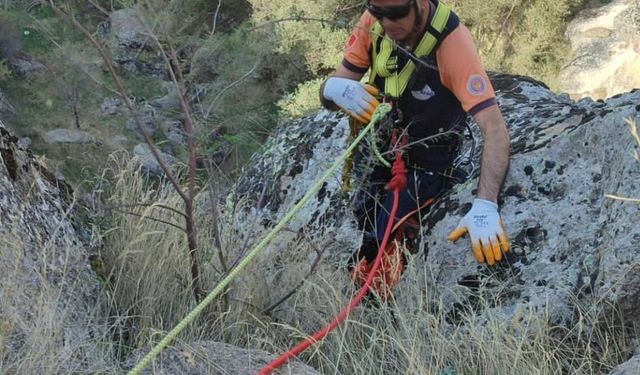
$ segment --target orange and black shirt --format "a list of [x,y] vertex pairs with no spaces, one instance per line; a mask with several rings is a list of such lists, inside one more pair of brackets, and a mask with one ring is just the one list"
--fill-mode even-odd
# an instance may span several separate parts
[[[419,64],[402,96],[395,103],[401,126],[405,128],[412,143],[417,145],[409,148],[407,158],[411,166],[429,169],[451,165],[455,156],[452,147],[456,141],[452,139],[438,144],[450,152],[437,147],[419,147],[422,140],[434,139],[433,136],[465,122],[468,113],[474,115],[485,109],[496,105],[495,92],[482,65],[470,32],[459,20],[455,13],[451,12],[446,26],[438,38],[439,42],[431,53],[421,59],[434,68],[424,68]],[[372,66],[372,43],[376,40],[380,42],[382,38],[372,38],[371,28],[377,20],[366,10],[348,40],[344,54],[342,65],[352,71],[365,74]],[[438,0],[430,0],[429,7],[428,29],[438,4]],[[398,70],[403,68],[403,60],[408,61],[408,57],[397,48],[396,55],[399,61]],[[379,88],[385,88],[384,78],[376,77],[374,84]]]
[[[406,121],[417,120],[441,128],[447,128],[461,116],[467,117],[464,112],[473,115],[489,107],[496,105],[495,92],[482,65],[470,32],[452,11],[440,43],[430,55],[422,59],[438,69],[420,68],[414,75],[398,104]],[[365,11],[348,40],[344,53],[343,66],[354,72],[365,73],[371,66],[371,50],[374,39],[371,34],[371,29],[376,20],[369,12]],[[438,0],[430,0],[429,5],[430,15],[426,25],[430,25]],[[380,78],[375,81],[378,88],[384,88],[384,80]],[[398,57],[402,59],[402,52],[398,50]]]

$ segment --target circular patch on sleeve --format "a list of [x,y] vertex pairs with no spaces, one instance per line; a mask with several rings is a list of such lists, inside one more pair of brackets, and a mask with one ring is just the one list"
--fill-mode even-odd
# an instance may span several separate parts
[[470,76],[467,82],[467,89],[469,93],[475,96],[479,96],[485,94],[487,91],[487,83],[483,76],[476,74]]
[[354,46],[355,45],[358,38],[357,37],[355,34],[351,34],[351,35],[347,42],[347,48],[350,48]]

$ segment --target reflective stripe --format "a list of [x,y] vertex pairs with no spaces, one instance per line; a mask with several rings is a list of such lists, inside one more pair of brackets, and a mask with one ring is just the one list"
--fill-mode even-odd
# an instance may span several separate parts
[[[384,77],[385,81],[385,95],[392,98],[399,99],[405,91],[410,79],[416,68],[414,61],[410,60],[403,66],[399,74],[398,71],[398,60],[397,53],[405,53],[402,51],[397,51],[396,43],[386,36],[382,36],[383,28],[379,21],[376,21],[371,30],[373,39],[372,46],[372,70],[370,78],[370,84],[374,83],[376,76]],[[436,10],[431,22],[431,27],[440,35],[447,24],[451,12],[451,8],[439,1]],[[430,55],[438,42],[438,38],[431,33],[428,27],[414,52],[416,57],[420,58]]]

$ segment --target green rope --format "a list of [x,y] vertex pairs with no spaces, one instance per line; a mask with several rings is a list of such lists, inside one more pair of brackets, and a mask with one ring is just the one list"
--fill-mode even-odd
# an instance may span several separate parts
[[372,150],[374,154],[377,158],[379,162],[388,168],[391,168],[391,164],[383,157],[378,148],[378,146],[375,132],[369,132],[369,142]]
[[330,167],[325,173],[296,205],[292,209],[255,247],[204,299],[156,345],[152,349],[127,375],[138,375],[158,356],[161,351],[169,345],[177,336],[183,330],[200,315],[207,305],[213,301],[227,286],[258,254],[275,236],[278,232],[284,228],[313,196],[320,190],[322,186],[335,172],[338,167],[348,157],[365,135],[368,132],[373,129],[374,125],[378,121],[391,110],[391,105],[383,103],[378,106],[375,112],[370,123],[356,138],[347,149]]

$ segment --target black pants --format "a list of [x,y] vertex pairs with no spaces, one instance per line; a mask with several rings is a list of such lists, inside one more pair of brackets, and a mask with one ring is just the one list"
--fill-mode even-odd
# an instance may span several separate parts
[[[392,176],[391,169],[379,164],[372,168],[367,168],[365,156],[361,153],[356,156],[355,167],[357,179],[361,182],[355,198],[354,213],[360,224],[360,228],[365,232],[365,236],[379,241],[383,238],[393,204],[393,192],[384,189],[385,185],[389,182]],[[395,220],[399,219],[418,208],[428,199],[439,195],[448,185],[445,177],[439,174],[420,169],[410,168],[407,174],[407,186],[400,191],[398,207]]]

